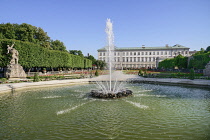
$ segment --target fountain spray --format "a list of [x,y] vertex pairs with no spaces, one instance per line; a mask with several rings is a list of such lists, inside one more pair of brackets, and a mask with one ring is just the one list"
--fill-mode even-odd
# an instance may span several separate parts
[[107,40],[108,46],[106,46],[107,53],[106,62],[108,63],[109,71],[109,90],[112,91],[112,87],[111,83],[112,84],[111,82],[112,78],[111,80],[112,76],[112,68],[113,60],[114,44],[114,40],[113,27],[112,23],[110,19],[107,19],[106,23],[106,27],[105,31],[107,35]]
[[98,98],[117,98],[126,97],[132,95],[132,91],[128,89],[124,89],[122,86],[122,82],[119,84],[116,77],[113,87],[112,86],[112,69],[114,66],[114,51],[115,49],[114,44],[114,40],[113,27],[112,23],[110,19],[107,19],[106,23],[106,27],[105,31],[107,35],[107,43],[108,45],[106,47],[106,61],[108,65],[109,73],[109,81],[104,82],[104,83],[101,81],[96,81],[96,85],[101,89],[99,90],[91,90],[91,92],[90,96]]

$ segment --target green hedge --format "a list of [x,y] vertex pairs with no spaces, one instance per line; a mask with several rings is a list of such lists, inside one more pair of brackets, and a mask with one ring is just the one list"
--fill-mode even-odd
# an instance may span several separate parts
[[188,57],[185,57],[180,55],[174,58],[168,59],[166,59],[161,62],[160,62],[158,67],[161,68],[173,68],[178,67],[179,69],[184,68],[189,68],[204,69],[206,65],[210,60],[210,52],[203,53],[199,53],[199,52],[195,54],[194,53],[192,60],[191,58],[188,66]]
[[193,55],[193,57],[190,61],[189,66],[189,68],[204,69],[206,65],[210,60],[210,52],[206,52],[208,53],[202,53]]
[[6,54],[7,52],[7,45],[11,45],[15,42],[14,48],[18,50],[19,54],[19,62],[24,68],[41,67],[48,67],[57,68],[61,67],[66,68],[87,68],[92,67],[92,61],[83,57],[77,55],[69,54],[66,50],[66,52],[63,51],[51,50],[44,48],[37,44],[15,40],[7,39],[0,39],[0,67],[5,67],[8,63],[9,65],[10,57],[11,55]]

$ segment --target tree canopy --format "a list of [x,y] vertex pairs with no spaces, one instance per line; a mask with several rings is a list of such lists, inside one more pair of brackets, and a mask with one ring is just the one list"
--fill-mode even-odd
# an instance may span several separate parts
[[210,47],[209,45],[206,49],[206,52],[210,51]]
[[177,57],[169,59],[166,59],[159,63],[159,68],[173,68],[178,67],[179,69],[184,68],[190,68],[188,69],[192,68],[199,69],[204,69],[206,65],[210,60],[210,51],[207,51],[210,49],[210,45],[205,51],[202,47],[201,50],[197,52],[190,57],[190,59],[187,58],[189,57],[185,57],[181,55],[178,55]]
[[4,24],[0,24],[0,67],[5,67],[9,62],[9,55],[6,54],[7,49],[7,45],[12,45],[15,41],[15,45],[14,48],[17,49],[20,55],[19,56],[19,62],[24,68],[41,67],[53,67],[80,68],[85,68],[92,67],[92,61],[87,58],[84,58],[84,56],[80,50],[67,52],[65,44],[59,40],[51,40],[49,36],[47,34],[42,28],[33,26],[29,24],[25,23],[20,24],[2,23]]
[[38,44],[43,47],[46,48],[54,50],[58,50],[62,51],[66,50],[64,43],[58,40],[52,41],[50,38],[47,34],[42,28],[33,26],[29,24],[25,23],[19,24],[15,24],[8,23],[4,24],[0,24],[0,39],[11,39],[18,40],[26,42],[30,42],[36,44]]

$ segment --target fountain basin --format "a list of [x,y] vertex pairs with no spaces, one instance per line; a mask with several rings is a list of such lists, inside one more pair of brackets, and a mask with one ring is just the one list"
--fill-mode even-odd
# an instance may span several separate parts
[[108,93],[104,93],[103,90],[91,90],[90,96],[96,98],[101,98],[103,99],[108,98],[113,99],[125,97],[131,96],[133,92],[132,91],[128,89],[123,89],[125,90],[121,90],[117,92],[115,92],[109,91]]

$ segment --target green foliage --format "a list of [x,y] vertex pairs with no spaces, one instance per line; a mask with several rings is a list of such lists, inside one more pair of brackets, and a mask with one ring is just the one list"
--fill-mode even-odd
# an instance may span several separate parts
[[179,69],[183,68],[187,68],[188,58],[181,55],[178,55],[177,57],[169,59],[166,59],[159,63],[159,68],[169,68],[174,69],[172,68],[178,67]]
[[39,67],[54,68],[62,67],[65,68],[85,68],[92,67],[92,61],[83,57],[77,56],[79,55],[74,55],[70,54],[66,51],[50,50],[46,48],[44,48],[37,44],[32,43],[8,39],[0,39],[0,67],[5,67],[8,63],[9,65],[10,57],[9,59],[10,56],[6,54],[7,52],[7,47],[8,43],[10,45],[15,42],[14,48],[18,50],[19,54],[19,63],[25,68]]
[[0,78],[0,84],[3,83],[7,82],[7,79],[5,78]]
[[96,60],[95,64],[96,64],[97,69],[99,69],[103,70],[106,65],[105,61],[100,60]]
[[96,70],[95,75],[95,76],[99,76],[98,70]]
[[160,62],[158,66],[160,68],[174,68],[175,66],[175,59],[173,58],[169,59],[166,59]]
[[210,60],[210,52],[203,53],[199,52],[198,52],[194,54],[192,59],[191,59],[189,64],[189,68],[204,69],[206,65]]
[[70,50],[69,53],[74,55],[78,55],[79,56],[84,57],[84,56],[81,50]]
[[188,58],[181,55],[178,55],[178,56],[174,58],[174,62],[175,66],[176,66],[180,69],[183,68],[187,68]]
[[19,25],[20,24],[15,24],[7,23],[5,24],[0,24],[0,29],[1,37],[0,39],[13,39],[17,40],[30,42],[38,44],[44,47],[50,47],[50,44],[47,45],[47,41],[48,43],[50,42],[50,38],[47,34],[42,28],[38,28],[29,24],[23,23]]
[[65,47],[64,43],[58,40],[54,40],[56,41],[51,41],[51,46],[53,50],[66,51],[66,47]]
[[91,55],[87,56],[86,58],[92,61],[92,64],[96,64],[96,59]]
[[84,57],[81,51],[76,51],[76,54],[69,54],[66,50],[64,43],[58,40],[52,41],[54,40],[50,40],[50,38],[47,34],[42,28],[33,26],[29,24],[24,23],[22,24],[15,24],[7,23],[5,24],[0,24],[0,67],[4,67],[8,65],[10,60],[11,54],[6,54],[7,52],[7,45],[12,45],[15,41],[15,45],[14,48],[18,50],[19,54],[19,62],[24,68],[41,67],[47,67],[56,68],[60,67],[71,68],[87,68],[92,67],[92,63],[91,60],[84,58]]
[[210,47],[207,47],[206,51],[203,50],[205,49],[201,49],[201,51],[196,52],[192,57],[190,60],[189,65],[188,64],[188,58],[183,56],[179,55],[177,57],[170,59],[166,59],[159,63],[159,68],[171,68],[178,67],[179,69],[184,68],[189,68],[204,69],[206,65],[210,60],[210,51],[208,51],[210,48]]
[[42,28],[33,26],[29,24],[24,23],[20,24],[15,24],[8,23],[4,24],[0,24],[0,39],[11,39],[18,40],[26,42],[30,42],[38,45],[48,49],[60,50],[61,51],[66,51],[66,47],[64,46],[63,42],[62,42],[58,40],[52,41],[54,40],[50,40],[50,38],[47,34]]
[[206,49],[206,52],[210,51],[210,47],[209,45]]
[[143,76],[143,71],[140,69],[138,73],[139,76]]
[[92,66],[92,61],[90,59],[84,58],[84,68],[91,68]]
[[195,73],[194,69],[190,69],[190,73],[189,78],[192,80],[196,79],[195,78]]
[[33,82],[39,82],[40,80],[38,74],[39,73],[35,73],[34,75],[34,79]]

